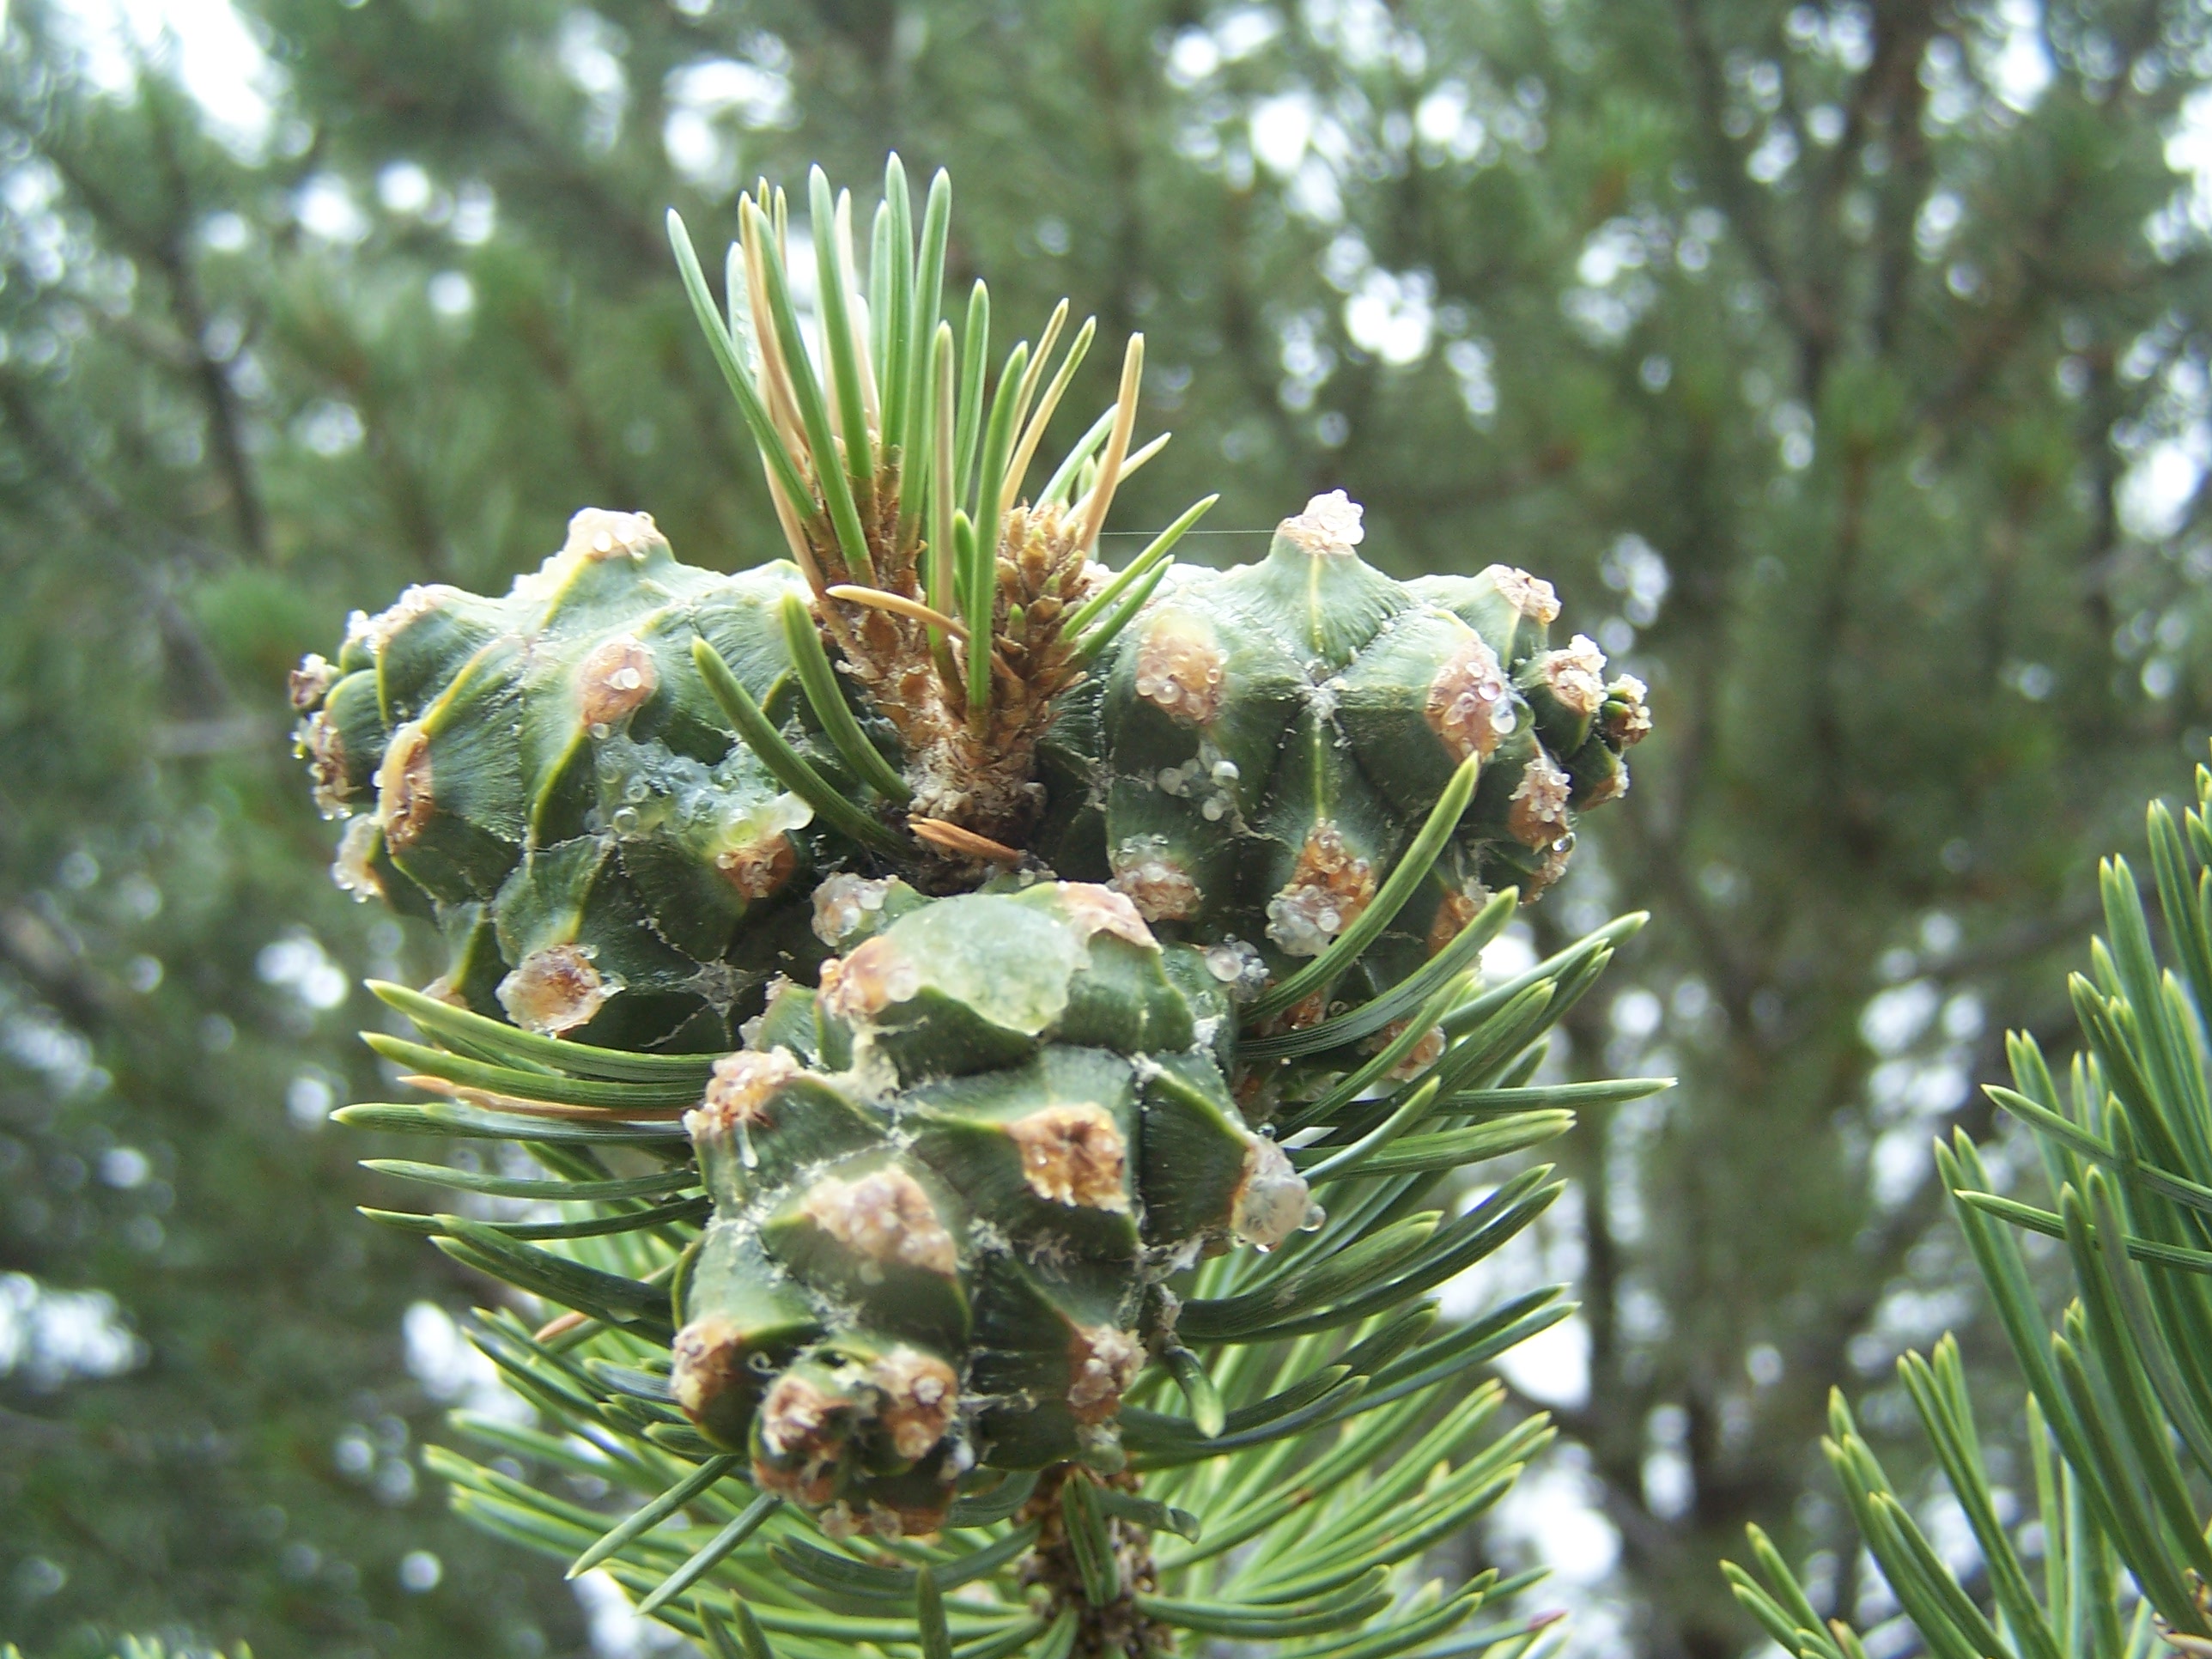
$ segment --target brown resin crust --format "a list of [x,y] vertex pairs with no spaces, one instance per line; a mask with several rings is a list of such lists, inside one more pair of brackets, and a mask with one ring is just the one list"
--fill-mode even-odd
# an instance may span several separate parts
[[1480,574],[1490,578],[1499,594],[1525,617],[1546,627],[1557,619],[1562,607],[1553,584],[1517,568],[1494,563]]
[[882,1397],[877,1419],[899,1457],[911,1463],[927,1455],[952,1427],[959,1403],[959,1382],[952,1368],[944,1359],[903,1345],[882,1356],[871,1370],[869,1382]]
[[801,1202],[801,1211],[816,1226],[862,1260],[881,1266],[895,1264],[915,1267],[951,1279],[957,1273],[957,1249],[927,1193],[910,1174],[889,1167],[848,1181],[828,1176],[816,1182]]
[[[1431,1027],[1387,1075],[1393,1081],[1407,1081],[1419,1076],[1443,1054],[1448,1040],[1441,1027]],[[1388,1024],[1372,1041],[1371,1046],[1377,1053],[1404,1035],[1412,1023],[1407,1019]]]
[[1182,612],[1168,611],[1152,619],[1135,644],[1134,688],[1138,695],[1185,725],[1208,726],[1218,717],[1224,702],[1226,657],[1205,621]]
[[586,1024],[621,987],[606,980],[594,966],[589,947],[562,944],[530,953],[498,986],[495,995],[519,1026],[541,1034],[557,1035]]
[[288,695],[293,708],[304,714],[319,707],[339,676],[337,668],[319,653],[309,653],[288,677]]
[[1448,890],[1443,894],[1425,940],[1426,953],[1432,957],[1449,946],[1474,919],[1491,897],[1488,890],[1475,882]]
[[388,848],[397,854],[410,849],[436,813],[429,740],[419,723],[410,722],[397,728],[392,733],[377,776],[380,820]]
[[776,1380],[761,1405],[757,1436],[769,1456],[755,1455],[752,1467],[755,1483],[763,1489],[815,1509],[828,1504],[836,1492],[841,1463],[848,1442],[851,1401],[827,1391],[799,1372],[787,1371]]
[[677,1404],[696,1425],[708,1427],[716,1402],[734,1387],[742,1387],[745,1381],[745,1348],[741,1331],[726,1319],[708,1318],[693,1321],[678,1331],[673,1343],[671,1389]]
[[353,792],[342,734],[326,710],[318,710],[308,719],[299,739],[308,763],[313,796],[319,808],[328,817],[344,812]]
[[1564,770],[1540,751],[1528,761],[1519,782],[1509,800],[1507,823],[1510,834],[1533,850],[1551,850],[1568,833],[1570,781]]
[[1606,697],[1602,675],[1605,665],[1604,654],[1589,637],[1577,634],[1567,647],[1545,653],[1536,659],[1536,669],[1543,683],[1561,707],[1583,718],[1594,717]]
[[1039,1197],[1058,1204],[1126,1213],[1131,1206],[1126,1189],[1127,1148],[1112,1115],[1100,1105],[1087,1103],[1047,1106],[1007,1123],[1006,1132],[1019,1152],[1024,1176],[1031,1190]]
[[1110,860],[1114,872],[1109,886],[1130,899],[1140,917],[1147,922],[1177,921],[1194,915],[1203,902],[1203,892],[1194,879],[1170,855],[1164,838],[1157,836],[1133,837],[1115,848]]
[[782,888],[797,869],[798,852],[787,835],[780,830],[763,838],[725,850],[714,855],[714,863],[739,895],[749,901],[757,901],[772,896]]
[[659,670],[649,651],[634,636],[625,635],[604,641],[586,654],[576,672],[580,719],[587,727],[611,726],[623,720],[651,698],[659,684]]
[[1606,699],[1600,715],[1600,730],[1618,750],[1631,747],[1650,733],[1652,723],[1646,701],[1648,689],[1642,680],[1632,675],[1621,675],[1607,690]]
[[833,1017],[865,1023],[892,1006],[909,1000],[920,987],[919,969],[887,936],[867,940],[848,956],[823,962],[819,976],[820,1008]]
[[1290,955],[1318,956],[1334,938],[1363,913],[1376,894],[1377,880],[1373,863],[1353,854],[1334,823],[1323,819],[1311,828],[1288,881],[1268,904],[1268,936]]
[[1079,1424],[1093,1425],[1108,1421],[1117,1414],[1123,1395],[1134,1383],[1145,1363],[1145,1350],[1134,1337],[1114,1326],[1077,1327],[1067,1345],[1071,1380],[1067,1394],[1067,1401]]
[[1101,933],[1142,947],[1157,948],[1158,943],[1139,908],[1126,893],[1113,887],[1090,883],[1070,882],[1060,884],[1059,891],[1063,912],[1086,940]]
[[703,1135],[726,1134],[735,1128],[766,1128],[773,1126],[766,1106],[783,1088],[806,1074],[805,1067],[787,1051],[779,1048],[764,1053],[740,1049],[715,1060],[701,1106],[684,1115],[685,1128],[696,1139]]
[[1487,759],[1515,722],[1509,682],[1492,647],[1468,629],[1466,638],[1438,671],[1430,688],[1425,708],[1425,721],[1456,761],[1476,756]]

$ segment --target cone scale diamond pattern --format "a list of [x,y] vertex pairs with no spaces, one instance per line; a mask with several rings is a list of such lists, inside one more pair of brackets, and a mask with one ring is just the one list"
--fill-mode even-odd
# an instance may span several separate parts
[[1115,1411],[1146,1358],[1146,1323],[1172,1328],[1166,1276],[1237,1242],[1271,1248],[1319,1217],[1281,1151],[1243,1125],[1208,1036],[1222,1032],[1229,1007],[1192,951],[1161,947],[1126,898],[1101,886],[1043,882],[1018,891],[927,901],[905,889],[873,913],[896,917],[823,965],[818,994],[787,985],[763,1021],[760,1041],[779,1042],[719,1060],[702,1105],[685,1118],[715,1210],[684,1280],[672,1387],[684,1412],[717,1443],[747,1451],[760,1486],[879,1533],[936,1530],[963,1475],[978,1462],[1020,1469],[1075,1459],[1110,1472],[1121,1465]]

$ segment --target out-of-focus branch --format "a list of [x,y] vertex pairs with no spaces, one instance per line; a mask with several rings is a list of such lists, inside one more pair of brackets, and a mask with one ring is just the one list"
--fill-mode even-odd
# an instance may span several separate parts
[[231,702],[229,688],[198,622],[175,600],[170,573],[160,568],[164,562],[205,570],[228,562],[228,555],[161,520],[135,513],[50,431],[28,390],[14,374],[0,370],[0,430],[10,434],[35,464],[33,471],[49,508],[97,526],[115,542],[136,545],[155,557],[121,574],[118,591],[140,593],[152,610],[170,666],[187,696],[187,706],[210,715],[221,713]]
[[1826,356],[1834,343],[1836,320],[1817,294],[1785,263],[1765,207],[1751,186],[1741,147],[1726,131],[1726,92],[1719,57],[1707,31],[1699,0],[1673,0],[1691,98],[1711,188],[1721,201],[1758,270],[1773,291],[1795,337],[1803,388],[1809,397],[1816,389]]
[[166,218],[149,239],[154,258],[162,271],[181,336],[189,343],[192,355],[191,379],[208,412],[220,467],[228,486],[241,545],[255,560],[265,560],[269,553],[267,521],[260,490],[244,435],[244,412],[226,366],[213,357],[207,346],[210,319],[188,241],[195,215],[195,190],[180,154],[171,101],[177,94],[148,79],[143,103],[166,185]]
[[241,547],[258,560],[268,554],[266,518],[244,434],[244,411],[225,366],[208,351],[210,315],[189,249],[195,194],[188,170],[183,163],[169,100],[177,94],[155,76],[143,73],[144,94],[140,100],[157,167],[163,179],[162,209],[158,222],[147,222],[129,210],[82,166],[65,145],[43,142],[31,128],[24,131],[112,245],[161,275],[176,335],[174,344],[146,350],[148,359],[168,372],[181,374],[206,412]]

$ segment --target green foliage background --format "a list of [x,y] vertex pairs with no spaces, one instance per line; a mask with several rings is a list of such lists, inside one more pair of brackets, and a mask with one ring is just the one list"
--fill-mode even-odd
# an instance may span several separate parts
[[[1827,1386],[1973,1315],[1971,1281],[1923,1151],[1932,1133],[1990,1127],[1969,1081],[1999,1077],[2008,1024],[2066,1040],[2059,973],[2094,912],[2093,860],[2203,751],[2211,693],[2203,491],[2212,185],[2186,170],[2212,124],[2212,24],[2184,0],[1785,4],[1715,0],[979,4],[248,0],[249,54],[118,26],[112,8],[15,0],[0,39],[0,1630],[39,1653],[91,1650],[100,1628],[253,1643],[258,1654],[585,1652],[585,1620],[548,1571],[460,1531],[407,1460],[443,1405],[405,1362],[404,1310],[481,1294],[439,1256],[350,1216],[380,1194],[321,1109],[371,1081],[357,973],[405,969],[410,942],[326,884],[327,842],[289,756],[283,670],[409,580],[496,585],[541,559],[579,505],[649,508],[686,558],[727,567],[773,552],[773,520],[668,267],[659,216],[672,203],[710,239],[753,173],[873,177],[887,147],[957,179],[953,264],[1021,327],[1065,291],[1104,336],[1071,409],[1097,408],[1127,331],[1147,333],[1152,422],[1184,434],[1124,495],[1132,529],[1220,488],[1208,527],[1259,532],[1322,488],[1367,502],[1372,555],[1397,572],[1522,562],[1560,583],[1568,617],[1653,683],[1659,727],[1568,887],[1537,912],[1541,945],[1633,905],[1660,915],[1572,1034],[1581,1069],[1680,1071],[1673,1096],[1584,1121],[1570,1146],[1582,1208],[1553,1232],[1555,1265],[1583,1276],[1589,1385],[1561,1414],[1622,1553],[1605,1585],[1624,1642],[1668,1656],[1740,1652],[1755,1636],[1711,1565],[1756,1519],[1797,1559],[1826,1547],[1838,1607],[1858,1593],[1848,1528],[1814,1450]],[[1876,1438],[1905,1415],[1892,1388],[1861,1413]],[[402,1562],[427,1550],[442,1580],[410,1592]],[[1970,1370],[1996,1349],[1964,1322]]]

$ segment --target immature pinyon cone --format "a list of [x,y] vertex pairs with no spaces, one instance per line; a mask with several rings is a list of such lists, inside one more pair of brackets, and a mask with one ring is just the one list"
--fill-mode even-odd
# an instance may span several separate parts
[[908,890],[883,895],[872,915],[892,918],[823,968],[819,993],[785,988],[746,1049],[719,1060],[703,1103],[686,1119],[716,1211],[684,1281],[672,1392],[686,1413],[714,1442],[749,1451],[757,1483],[825,1516],[826,1525],[896,1534],[935,1529],[962,1474],[979,1463],[1020,1470],[1074,1459],[1109,1471],[1120,1465],[1116,1413],[1147,1356],[1139,1326],[1148,1289],[1208,1250],[1242,1243],[1269,1249],[1322,1219],[1283,1152],[1244,1126],[1219,1065],[1229,1005],[1195,951],[1161,945],[1126,896],[1097,885],[1044,882],[1023,890],[926,901]]
[[454,942],[453,966],[441,987],[451,998],[531,1030],[621,1044],[723,1048],[797,943],[805,961],[807,872],[848,853],[731,732],[691,658],[692,641],[706,639],[754,694],[783,711],[792,701],[777,605],[805,585],[787,562],[728,576],[679,564],[649,515],[586,509],[574,515],[564,548],[496,600],[442,586],[415,586],[379,617],[355,616],[336,665],[312,657],[293,678],[319,803],[348,819],[338,873],[354,890],[438,917]]
[[[1513,1174],[1472,1209],[1417,1206],[1421,1189],[1486,1150],[1521,1152],[1568,1127],[1564,1110],[1496,1111],[1632,921],[1583,942],[1499,1007],[1474,991],[1475,956],[1512,908],[1559,877],[1579,811],[1626,788],[1620,754],[1649,728],[1642,690],[1580,635],[1553,647],[1553,590],[1516,568],[1401,584],[1362,562],[1360,508],[1334,491],[1283,523],[1261,563],[1217,572],[1170,562],[1213,496],[1194,502],[1119,572],[1097,557],[1117,489],[1166,439],[1139,436],[1143,338],[1124,338],[1115,402],[1057,457],[1040,448],[1097,330],[1059,309],[994,365],[981,283],[957,337],[943,313],[950,184],[934,180],[918,226],[895,157],[868,240],[819,171],[809,179],[814,329],[793,303],[782,193],[743,195],[720,294],[672,215],[683,284],[757,446],[786,562],[728,576],[679,564],[650,516],[586,508],[558,552],[501,599],[417,586],[293,677],[318,803],[344,819],[337,878],[443,927],[450,963],[425,991],[379,986],[425,1038],[368,1037],[432,1101],[345,1109],[384,1130],[507,1142],[517,1163],[382,1165],[438,1187],[560,1206],[561,1220],[386,1215],[465,1263],[561,1310],[535,1330],[497,1311],[477,1337],[646,1504],[571,1561],[656,1575],[640,1603],[725,1646],[706,1598],[816,1647],[1128,1656],[1213,1635],[1294,1634],[1395,1652],[1441,1638],[1491,1593],[1486,1579],[1443,1606],[1389,1571],[1474,1517],[1541,1443],[1540,1424],[1479,1437],[1490,1347],[1429,1330],[1431,1291],[1497,1249],[1559,1190],[1541,1165]],[[1200,1530],[1169,1498],[1212,1491],[1243,1528],[1270,1467],[1297,1473],[1297,1512],[1160,1559],[1152,1534]],[[1297,1586],[1267,1567],[1389,1500],[1389,1559]],[[568,1548],[578,1510],[487,1471],[481,1518]],[[1390,1473],[1400,1433],[1480,1449],[1492,1471]],[[923,1555],[823,1552],[799,1533],[947,1535]],[[1264,1443],[1326,1429],[1333,1451],[1285,1463]],[[1255,1600],[1225,1594],[1244,1556],[1263,1565]],[[1144,1492],[1138,1468],[1220,1470]],[[1181,1393],[1128,1397],[1154,1359]]]
[[1559,603],[1549,583],[1500,564],[1475,575],[1396,582],[1361,560],[1361,508],[1337,490],[1281,524],[1265,561],[1219,572],[1180,567],[1114,647],[1095,708],[1073,718],[1052,756],[1060,770],[1048,858],[1063,872],[1101,873],[1169,937],[1252,946],[1279,975],[1319,954],[1359,916],[1463,761],[1480,761],[1478,789],[1424,897],[1401,912],[1394,928],[1410,939],[1448,939],[1486,887],[1516,884],[1527,900],[1559,878],[1572,845],[1575,810],[1618,796],[1627,786],[1620,753],[1649,728],[1637,681],[1604,682],[1604,656],[1586,636],[1547,649]]

